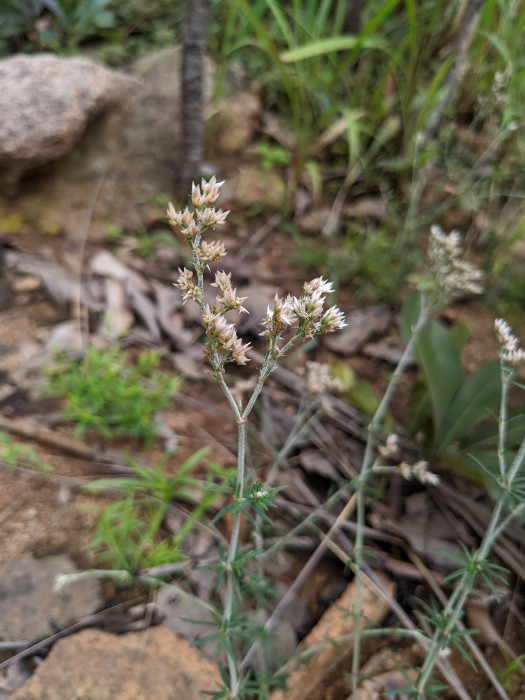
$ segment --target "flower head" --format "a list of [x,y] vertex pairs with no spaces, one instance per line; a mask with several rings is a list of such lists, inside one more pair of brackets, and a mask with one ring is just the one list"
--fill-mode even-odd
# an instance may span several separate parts
[[451,301],[464,293],[479,294],[484,291],[479,282],[482,277],[482,272],[473,265],[461,259],[460,241],[461,242],[460,234],[455,230],[446,235],[439,226],[433,225],[430,230],[428,253],[432,274],[438,285],[440,292],[440,296],[444,298],[445,303]]
[[228,323],[221,313],[216,313],[208,305],[204,311],[202,318],[206,328],[207,338],[207,354],[212,354],[220,351],[223,355],[222,359],[223,363],[233,361],[240,365],[246,364],[249,360],[247,353],[251,346],[250,344],[243,344],[238,337],[234,324]]
[[218,287],[222,294],[216,298],[216,302],[213,308],[217,313],[224,314],[229,310],[238,309],[242,312],[248,313],[246,309],[241,305],[248,297],[238,297],[236,291],[231,284],[231,273],[226,273],[223,271],[218,271],[215,276],[215,282],[211,283],[211,286]]
[[208,205],[215,203],[219,195],[220,189],[224,182],[217,182],[216,177],[214,176],[207,182],[202,178],[200,186],[198,185],[192,184],[192,191],[191,195],[192,203],[196,208],[202,208]]
[[329,294],[334,292],[333,284],[323,279],[323,276],[304,283],[303,290],[303,295],[310,295],[316,292],[323,294]]
[[410,480],[411,478],[415,478],[423,484],[427,483],[431,485],[437,486],[440,482],[439,476],[433,473],[428,470],[429,464],[425,461],[421,460],[412,465],[404,462],[398,465],[397,470],[404,479]]
[[218,261],[222,257],[226,255],[225,245],[220,241],[215,241],[209,242],[202,240],[199,246],[195,250],[201,261],[204,265],[210,262]]
[[319,333],[327,333],[334,332],[341,329],[346,326],[344,313],[337,307],[333,306],[328,309],[322,316],[319,326]]
[[515,366],[525,359],[525,351],[519,347],[518,339],[513,335],[510,325],[502,319],[495,319],[495,328],[498,340],[500,346],[499,351],[499,356],[501,361],[511,366]]
[[285,330],[292,325],[294,318],[292,313],[291,296],[284,299],[279,298],[278,294],[275,294],[273,307],[268,306],[266,316],[262,322],[266,329],[259,335],[272,337],[277,340]]
[[178,279],[173,285],[180,289],[185,293],[182,296],[184,304],[189,299],[194,300],[197,304],[202,304],[202,294],[200,289],[193,281],[193,272],[185,268],[181,271],[179,267],[180,275]]
[[223,212],[221,209],[217,210],[213,207],[208,207],[204,209],[196,209],[195,215],[203,228],[206,228],[223,225],[230,211]]

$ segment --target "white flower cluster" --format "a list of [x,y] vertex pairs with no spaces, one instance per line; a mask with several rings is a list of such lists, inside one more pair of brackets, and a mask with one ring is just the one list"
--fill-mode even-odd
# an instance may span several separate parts
[[329,391],[341,391],[344,387],[340,378],[335,378],[330,375],[330,366],[326,364],[312,361],[306,362],[306,383],[308,393],[312,395],[317,394],[323,394]]
[[[174,227],[179,228],[187,240],[191,242],[208,228],[224,224],[230,211],[215,210],[214,206],[208,206],[214,204],[219,195],[220,188],[224,182],[217,182],[215,176],[207,183],[203,178],[200,186],[192,184],[192,201],[195,211],[191,212],[187,207],[182,211],[177,211],[170,201],[167,213],[169,222]],[[207,259],[202,261],[209,262],[220,259],[225,254],[224,245],[211,243],[202,248]]]
[[512,366],[518,365],[521,361],[525,360],[525,351],[519,347],[518,339],[512,334],[512,330],[508,323],[502,319],[495,319],[495,328],[498,340],[500,346],[499,351],[499,356],[502,362]]
[[266,318],[262,321],[265,329],[260,335],[272,337],[276,341],[280,338],[282,333],[290,327],[295,327],[297,335],[303,338],[313,337],[314,335],[332,332],[341,329],[347,325],[344,321],[344,314],[335,305],[324,311],[325,296],[334,291],[331,283],[320,277],[305,283],[300,297],[287,296],[284,300],[275,295],[273,307],[268,306]]
[[206,328],[207,340],[204,350],[205,354],[210,355],[221,353],[221,364],[232,361],[240,365],[245,365],[249,360],[247,353],[251,346],[250,344],[243,344],[241,340],[237,335],[235,324],[227,322],[222,313],[214,313],[213,309],[208,306],[206,306],[202,316],[203,321]]
[[429,464],[425,461],[421,460],[412,465],[404,462],[398,465],[397,470],[405,480],[409,480],[413,477],[422,483],[437,486],[440,482],[439,476],[429,471],[428,470]]
[[[191,198],[194,212],[187,208],[178,212],[171,203],[166,213],[172,226],[180,229],[187,240],[193,253],[193,260],[197,276],[197,284],[193,280],[193,272],[185,268],[179,271],[179,278],[175,284],[183,293],[184,302],[190,299],[199,304],[206,331],[206,341],[204,352],[210,356],[215,369],[220,368],[227,362],[233,361],[242,365],[248,363],[247,352],[251,346],[243,343],[238,337],[234,324],[226,321],[224,317],[227,312],[236,309],[247,312],[242,305],[246,298],[238,296],[231,282],[231,273],[217,272],[212,285],[220,291],[212,305],[205,305],[203,293],[203,273],[207,264],[218,260],[227,253],[221,241],[207,242],[201,239],[206,229],[224,224],[228,213],[214,208],[222,183],[212,177],[209,182],[202,180],[200,185],[193,184]],[[324,311],[325,296],[333,292],[332,284],[320,277],[306,283],[299,298],[289,296],[282,301],[276,294],[273,309],[268,308],[267,318],[262,322],[266,330],[260,335],[266,335],[274,357],[278,355],[277,343],[285,329],[294,328],[293,341],[335,331],[345,326],[343,313],[335,306]]]
[[481,294],[483,290],[479,283],[482,277],[482,272],[472,265],[461,258],[460,235],[456,230],[446,235],[438,225],[431,226],[428,251],[432,272],[441,290],[449,301],[464,293]]
[[499,70],[494,73],[492,87],[492,92],[497,105],[502,106],[508,104],[510,97],[507,90],[509,75],[509,70],[503,71]]
[[193,272],[187,268],[181,269],[179,268],[180,275],[178,280],[173,284],[184,292],[182,297],[184,304],[189,298],[200,305],[203,303],[203,296],[201,291],[197,285],[193,281]]

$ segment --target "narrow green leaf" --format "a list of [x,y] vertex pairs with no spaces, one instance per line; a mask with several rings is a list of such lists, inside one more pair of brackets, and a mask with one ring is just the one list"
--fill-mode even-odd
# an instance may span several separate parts
[[283,63],[292,63],[335,52],[351,50],[359,47],[380,50],[390,54],[390,45],[379,37],[362,39],[358,36],[352,35],[343,35],[317,40],[308,44],[282,52],[279,57]]
[[[477,449],[497,445],[499,430],[497,419],[491,423],[484,426],[462,440],[461,445],[462,449],[469,449],[473,447]],[[525,415],[522,408],[520,413],[508,419],[505,433],[507,445],[512,445],[522,440],[525,433]]]
[[439,101],[438,92],[441,88],[448,71],[452,65],[456,57],[452,56],[443,62],[426,93],[424,101],[419,111],[414,128],[414,133],[418,133],[424,126],[428,120],[429,115],[431,111]]

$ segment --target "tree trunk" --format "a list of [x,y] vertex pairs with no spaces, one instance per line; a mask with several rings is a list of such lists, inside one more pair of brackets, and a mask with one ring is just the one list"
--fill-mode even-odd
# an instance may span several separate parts
[[207,43],[207,31],[209,22],[210,0],[187,0],[182,32],[183,55],[182,64],[182,133],[181,166],[175,175],[176,193],[184,200],[191,191],[192,182],[197,183],[201,176],[204,145],[203,100],[203,77],[204,59]]

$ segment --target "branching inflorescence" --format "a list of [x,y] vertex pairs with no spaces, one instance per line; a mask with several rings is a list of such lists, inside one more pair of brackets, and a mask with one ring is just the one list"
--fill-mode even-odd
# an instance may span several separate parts
[[346,325],[343,313],[335,306],[325,308],[326,296],[334,291],[331,283],[320,277],[305,283],[300,297],[288,295],[284,299],[276,295],[262,322],[263,329],[259,335],[266,337],[266,351],[256,386],[244,407],[234,396],[224,379],[224,366],[231,362],[241,365],[247,364],[251,345],[239,339],[235,325],[225,315],[232,311],[246,312],[243,304],[247,298],[238,296],[232,285],[231,274],[223,271],[216,272],[212,285],[218,292],[212,304],[205,302],[204,285],[204,272],[209,263],[218,261],[227,253],[222,242],[202,240],[206,230],[223,225],[229,212],[214,208],[222,184],[213,177],[209,182],[202,180],[201,185],[193,185],[191,197],[193,212],[188,207],[178,212],[170,202],[167,214],[172,226],[180,230],[191,248],[194,272],[186,268],[179,270],[179,278],[175,284],[181,291],[184,302],[192,300],[198,304],[205,329],[204,352],[209,358],[213,375],[221,387],[234,413],[238,426],[237,478],[232,501],[219,515],[228,512],[234,517],[228,552],[222,563],[222,570],[226,583],[225,604],[218,639],[226,655],[228,667],[228,687],[222,697],[235,698],[242,697],[243,685],[242,670],[236,656],[233,642],[239,635],[239,618],[235,604],[241,593],[240,576],[246,556],[240,552],[238,546],[241,518],[244,514],[251,520],[253,512],[262,518],[271,503],[272,496],[278,489],[261,489],[260,483],[248,484],[245,475],[245,424],[265,381],[279,360],[296,344],[306,339],[341,329]]

